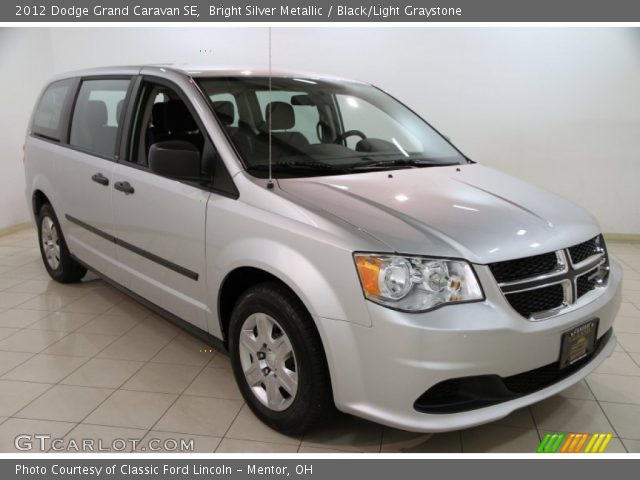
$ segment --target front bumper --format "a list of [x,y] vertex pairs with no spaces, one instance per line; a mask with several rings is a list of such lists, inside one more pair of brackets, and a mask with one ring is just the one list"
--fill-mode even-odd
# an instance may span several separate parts
[[396,311],[368,302],[372,326],[367,328],[352,323],[321,318],[317,319],[329,363],[336,405],[340,410],[393,427],[416,432],[435,432],[461,429],[501,419],[514,411],[560,392],[587,376],[613,352],[616,342],[614,334],[605,339],[600,349],[577,371],[553,384],[523,396],[486,407],[455,413],[432,414],[417,412],[413,403],[430,387],[447,379],[483,375],[508,377],[539,368],[558,360],[562,333],[590,319],[599,318],[598,339],[610,330],[621,302],[621,267],[612,261],[608,285],[601,294],[586,305],[545,320],[535,322],[527,320],[511,309],[487,271],[478,271],[487,299],[482,302],[448,306],[422,314],[409,314]]

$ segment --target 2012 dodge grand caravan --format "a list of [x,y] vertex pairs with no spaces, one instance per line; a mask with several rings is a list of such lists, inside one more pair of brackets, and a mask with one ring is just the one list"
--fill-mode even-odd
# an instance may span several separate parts
[[612,324],[620,304],[621,269],[609,256],[598,224],[589,214],[561,198],[469,160],[418,115],[378,88],[360,82],[299,74],[146,66],[89,70],[58,76],[45,88],[34,111],[25,146],[26,194],[37,224],[44,265],[53,279],[62,282],[80,281],[88,269],[210,343],[229,352],[238,386],[252,411],[269,426],[288,433],[303,432],[325,417],[333,408],[401,429],[429,432],[451,430],[488,422],[568,388],[594,370],[615,348]]

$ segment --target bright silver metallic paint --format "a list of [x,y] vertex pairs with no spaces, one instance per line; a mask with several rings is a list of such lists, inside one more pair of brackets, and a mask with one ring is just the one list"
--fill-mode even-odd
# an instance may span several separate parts
[[[621,268],[612,260],[608,286],[577,306],[537,323],[526,320],[511,308],[485,264],[567,248],[599,234],[601,229],[591,215],[563,199],[517,179],[478,164],[324,177],[278,180],[272,190],[266,188],[267,182],[247,174],[192,77],[250,74],[264,75],[268,72],[150,66],[87,70],[58,77],[110,74],[147,74],[172,80],[188,96],[241,193],[237,200],[201,191],[185,190],[183,185],[142,172],[127,172],[132,168],[102,160],[29,136],[26,143],[27,200],[31,206],[33,192],[40,190],[51,200],[72,253],[151,301],[220,338],[224,336],[218,314],[218,293],[226,277],[236,268],[252,267],[268,271],[290,287],[307,307],[316,324],[326,352],[336,405],[340,410],[398,428],[427,432],[464,428],[502,418],[514,410],[546,398],[580,381],[614,351],[614,336],[596,358],[573,375],[546,389],[505,403],[457,414],[429,415],[413,410],[413,401],[433,384],[448,378],[489,373],[507,376],[534,369],[557,360],[562,332],[598,316],[601,336],[612,324],[620,304]],[[394,311],[364,299],[353,261],[353,251],[384,252],[462,258],[472,262],[486,297],[482,302],[446,306],[430,312],[411,314]],[[157,207],[157,222],[144,224],[163,236],[160,244],[142,236],[135,215],[124,213],[120,221],[108,211],[92,211],[101,201],[77,203],[100,194],[99,186],[90,182],[89,177],[98,165],[113,182],[127,180],[149,185],[144,202]],[[110,232],[146,243],[138,246],[166,256],[178,251],[184,240],[185,229],[190,229],[189,248],[178,261],[201,274],[197,286],[141,259],[133,260],[112,244],[93,238],[65,219],[65,214],[81,207],[83,218]],[[174,196],[184,192],[183,202],[198,202],[204,207],[183,213],[164,207],[168,190]],[[68,162],[75,155],[83,174],[76,177]],[[307,76],[299,73],[273,72],[283,76]],[[188,214],[177,222],[173,215]]]

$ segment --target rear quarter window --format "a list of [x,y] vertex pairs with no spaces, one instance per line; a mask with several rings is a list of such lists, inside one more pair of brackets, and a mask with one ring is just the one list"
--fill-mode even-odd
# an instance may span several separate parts
[[34,113],[31,131],[35,135],[58,141],[61,139],[63,128],[62,121],[64,110],[68,103],[73,83],[73,79],[67,79],[52,83],[46,88],[39,101]]

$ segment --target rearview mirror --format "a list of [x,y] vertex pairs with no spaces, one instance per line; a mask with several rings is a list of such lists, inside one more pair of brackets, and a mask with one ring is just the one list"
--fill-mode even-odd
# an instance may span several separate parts
[[196,178],[201,176],[201,158],[200,153],[194,145],[187,141],[175,140],[154,143],[149,150],[149,167],[152,172],[163,176],[175,178]]
[[291,104],[295,106],[327,106],[332,105],[332,100],[331,96],[325,94],[317,93],[311,94],[303,94],[295,95],[291,97]]

